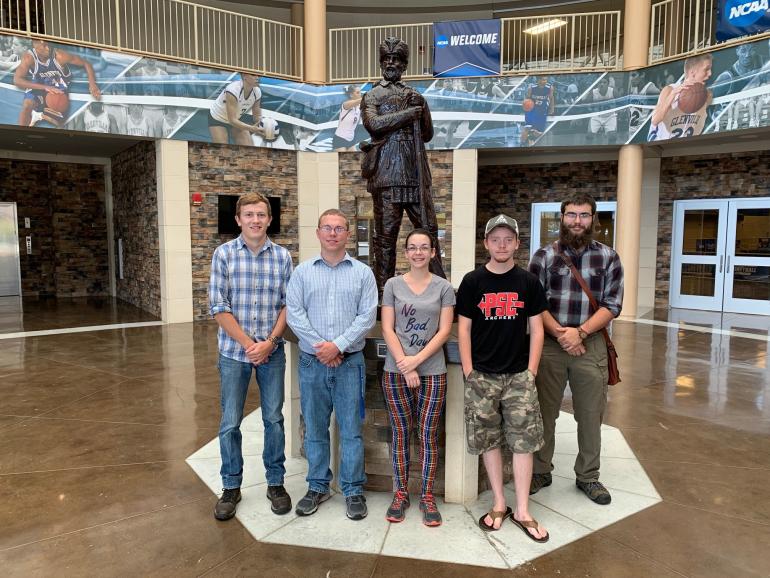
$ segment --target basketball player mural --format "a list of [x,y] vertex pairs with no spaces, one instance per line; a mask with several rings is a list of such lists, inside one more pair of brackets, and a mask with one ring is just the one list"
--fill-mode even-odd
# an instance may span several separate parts
[[431,175],[424,144],[433,138],[433,129],[430,111],[427,102],[417,91],[401,82],[401,78],[408,64],[409,46],[399,39],[390,37],[379,45],[379,60],[383,76],[363,98],[361,105],[363,124],[373,140],[360,146],[365,153],[362,163],[362,176],[368,180],[367,189],[373,197],[374,217],[374,232],[372,242],[375,277],[381,294],[385,281],[395,275],[396,246],[404,210],[415,228],[425,228],[433,235],[436,252],[429,266],[433,273],[445,278],[438,246],[438,228],[431,193]]
[[547,75],[538,77],[536,85],[532,85],[528,88],[526,97],[522,103],[522,107],[524,111],[525,125],[521,134],[521,144],[526,147],[533,144],[545,133],[548,117],[549,115],[553,115],[555,105],[552,85],[548,83]]
[[705,82],[710,78],[712,70],[712,54],[702,54],[684,60],[684,80],[668,85],[662,89],[656,106],[652,114],[648,141],[656,141],[700,135],[704,129],[707,119],[707,109],[712,100],[712,92],[705,88]]
[[48,42],[41,40],[33,40],[31,49],[24,54],[14,74],[14,82],[15,86],[26,91],[19,117],[18,124],[22,126],[33,126],[44,119],[59,128],[63,125],[69,106],[68,92],[72,76],[70,66],[83,67],[87,73],[90,95],[98,101],[102,95],[97,84],[93,67],[89,62],[76,55],[51,47]]

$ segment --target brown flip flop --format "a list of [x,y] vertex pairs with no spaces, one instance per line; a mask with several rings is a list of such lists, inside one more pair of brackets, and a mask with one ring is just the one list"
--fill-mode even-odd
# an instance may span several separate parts
[[[500,528],[495,528],[494,524],[497,519],[502,519],[501,526],[505,519],[512,516],[513,513],[511,507],[507,507],[505,511],[501,511],[491,510],[486,514],[482,515],[478,522],[479,527],[486,532],[496,531]],[[484,521],[487,516],[492,517],[492,526],[487,525]]]
[[531,528],[537,529],[539,525],[537,521],[533,519],[528,521],[522,521],[516,520],[512,513],[510,517],[514,524],[520,528],[529,538],[536,542],[540,543],[544,543],[548,541],[551,535],[548,532],[544,537],[540,538],[535,537],[528,529]]

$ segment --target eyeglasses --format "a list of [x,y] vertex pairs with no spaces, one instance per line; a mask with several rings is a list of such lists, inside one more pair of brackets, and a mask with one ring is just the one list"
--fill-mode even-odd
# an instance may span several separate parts
[[579,217],[582,220],[587,220],[592,218],[593,214],[586,212],[579,213],[571,212],[567,212],[562,214],[566,219],[571,220],[575,220]]
[[429,245],[415,246],[411,245],[406,247],[406,251],[412,253],[428,253],[431,251],[431,247]]
[[345,233],[348,229],[345,227],[340,226],[332,227],[329,225],[324,225],[318,228],[323,232],[327,234],[331,234],[333,232],[339,235]]

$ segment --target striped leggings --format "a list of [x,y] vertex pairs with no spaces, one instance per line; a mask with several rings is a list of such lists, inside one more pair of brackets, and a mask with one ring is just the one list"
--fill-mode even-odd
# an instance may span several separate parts
[[409,440],[414,418],[418,417],[417,429],[420,445],[420,459],[422,463],[422,495],[432,494],[435,475],[438,463],[438,425],[445,403],[447,380],[446,374],[420,376],[420,387],[410,389],[401,373],[384,372],[382,382],[383,393],[389,410],[389,415],[392,428],[392,461],[397,490],[408,492],[409,448]]

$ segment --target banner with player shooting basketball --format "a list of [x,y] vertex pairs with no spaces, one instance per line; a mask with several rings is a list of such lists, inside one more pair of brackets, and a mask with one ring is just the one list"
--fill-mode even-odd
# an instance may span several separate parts
[[[372,85],[366,82],[319,86],[101,50],[0,35],[0,124],[16,126],[117,134],[138,138],[164,138],[307,151],[358,151],[358,144],[370,137],[361,122],[361,97]],[[428,100],[434,127],[434,138],[426,145],[431,149],[549,147],[642,143],[694,137],[703,134],[770,126],[770,46],[765,39],[634,71],[551,74],[529,74],[466,78],[438,78],[408,82]]]

